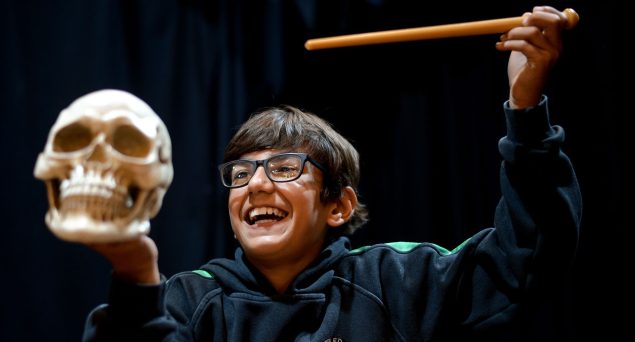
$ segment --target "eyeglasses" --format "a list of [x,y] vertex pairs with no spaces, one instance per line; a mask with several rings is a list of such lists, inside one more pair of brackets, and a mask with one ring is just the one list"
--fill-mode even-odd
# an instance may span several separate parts
[[223,185],[228,188],[237,188],[247,185],[259,166],[263,166],[265,173],[270,180],[274,182],[288,182],[296,180],[302,175],[306,160],[310,162],[320,169],[322,172],[327,173],[326,168],[310,157],[305,153],[281,153],[262,160],[239,159],[222,164],[218,167]]

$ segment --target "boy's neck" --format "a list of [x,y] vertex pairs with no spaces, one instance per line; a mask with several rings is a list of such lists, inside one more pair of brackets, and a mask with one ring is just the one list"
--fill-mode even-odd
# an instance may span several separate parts
[[264,276],[269,282],[278,294],[283,294],[296,277],[302,272],[317,258],[320,253],[320,251],[312,258],[304,258],[292,261],[282,262],[279,259],[274,261],[258,260],[253,260],[248,257],[250,261]]

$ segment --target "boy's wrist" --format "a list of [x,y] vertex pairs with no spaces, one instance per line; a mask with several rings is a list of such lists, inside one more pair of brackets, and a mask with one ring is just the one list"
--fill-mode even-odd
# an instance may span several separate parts
[[153,264],[140,267],[133,269],[128,268],[130,267],[119,268],[113,265],[113,271],[115,276],[120,279],[127,282],[142,285],[156,285],[160,283],[160,276],[159,269],[157,263],[153,263]]

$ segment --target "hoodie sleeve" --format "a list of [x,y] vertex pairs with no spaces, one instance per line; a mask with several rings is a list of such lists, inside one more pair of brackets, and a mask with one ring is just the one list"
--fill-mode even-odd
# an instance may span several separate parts
[[499,150],[503,160],[500,171],[500,183],[502,196],[496,209],[494,229],[475,245],[467,262],[466,273],[462,275],[457,284],[457,294],[460,320],[463,326],[478,328],[496,324],[518,309],[518,303],[527,302],[533,293],[561,285],[572,263],[577,245],[582,206],[580,192],[574,171],[568,157],[560,150],[565,137],[562,127],[550,123],[546,96],[538,106],[524,110],[512,110],[505,104],[507,135],[499,141]]
[[113,277],[108,302],[93,309],[87,318],[84,330],[83,341],[175,341],[192,340],[191,333],[186,319],[180,321],[171,316],[166,310],[165,293],[170,291],[169,283],[162,275],[161,284],[154,286],[146,286],[129,283]]

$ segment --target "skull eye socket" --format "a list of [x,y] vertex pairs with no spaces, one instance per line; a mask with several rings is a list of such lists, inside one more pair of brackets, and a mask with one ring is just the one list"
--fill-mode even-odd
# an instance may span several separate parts
[[79,123],[74,123],[63,128],[58,131],[54,138],[53,145],[53,150],[56,152],[71,152],[80,150],[90,145],[93,139],[93,135],[90,128]]
[[145,135],[133,126],[129,125],[123,125],[116,127],[112,135],[111,146],[120,153],[127,156],[140,158],[145,157],[149,154],[152,148],[153,142]]

